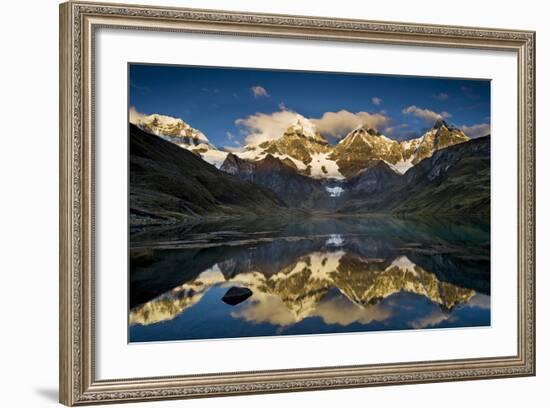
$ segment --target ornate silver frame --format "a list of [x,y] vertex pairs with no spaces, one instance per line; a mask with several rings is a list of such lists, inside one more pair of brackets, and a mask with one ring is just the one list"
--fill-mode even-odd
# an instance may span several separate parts
[[[324,389],[461,380],[527,376],[535,375],[535,32],[527,31],[339,19],[282,15],[253,14],[237,12],[77,2],[60,4],[60,401],[67,405],[137,401]],[[95,379],[94,326],[94,205],[93,53],[95,30],[100,27],[131,29],[210,33],[232,35],[370,42],[385,44],[416,45],[512,51],[517,54],[518,78],[518,347],[516,355],[487,358],[357,366],[327,367],[271,371],[166,377],[99,380]]]

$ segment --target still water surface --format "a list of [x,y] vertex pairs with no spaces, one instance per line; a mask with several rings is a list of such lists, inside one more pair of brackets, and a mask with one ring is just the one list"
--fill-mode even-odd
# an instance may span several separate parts
[[[132,342],[225,338],[456,327],[490,326],[490,227],[478,221],[437,220],[429,223],[381,217],[365,218],[311,218],[299,220],[249,220],[191,225],[131,231],[129,337]],[[236,305],[226,304],[222,299],[230,287],[249,288],[253,294]]]

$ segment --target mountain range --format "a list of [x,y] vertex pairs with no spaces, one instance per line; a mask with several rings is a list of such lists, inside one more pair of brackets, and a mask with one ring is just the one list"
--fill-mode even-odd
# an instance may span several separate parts
[[456,215],[462,214],[488,216],[490,207],[490,136],[471,139],[461,130],[440,119],[421,137],[399,142],[386,137],[374,129],[362,126],[353,130],[336,144],[331,145],[306,118],[292,125],[278,138],[230,152],[217,149],[201,131],[193,128],[180,119],[155,114],[142,117],[134,124],[130,124],[130,214],[135,224],[199,217],[275,214],[299,211],[349,214],[378,213]]
[[[383,135],[369,127],[361,126],[350,132],[335,145],[331,145],[316,129],[312,122],[304,118],[289,126],[279,138],[256,144],[247,145],[232,153],[243,160],[252,161],[263,160],[268,154],[280,160],[301,174],[320,179],[340,179],[353,177],[366,168],[376,165],[378,161],[386,161],[396,172],[403,173],[438,150],[470,140],[464,132],[440,119],[435,122],[432,128],[419,138],[398,142]],[[220,169],[229,152],[217,149],[202,132],[191,127],[180,119],[157,114],[140,117],[136,125],[146,132],[154,134],[198,154],[206,161]]]

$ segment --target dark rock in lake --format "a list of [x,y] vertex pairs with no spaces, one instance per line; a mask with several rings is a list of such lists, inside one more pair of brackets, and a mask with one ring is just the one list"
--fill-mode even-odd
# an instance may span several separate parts
[[234,286],[229,289],[222,298],[222,301],[232,306],[236,305],[245,301],[252,295],[252,291],[250,289],[243,287],[236,287]]

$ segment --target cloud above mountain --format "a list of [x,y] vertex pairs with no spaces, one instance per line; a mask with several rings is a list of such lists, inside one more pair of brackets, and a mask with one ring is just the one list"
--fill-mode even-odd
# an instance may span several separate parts
[[490,134],[491,133],[491,129],[490,124],[486,123],[480,123],[482,124],[477,124],[470,126],[460,126],[460,128],[465,134],[471,138],[476,138],[486,136]]
[[286,131],[289,126],[298,122],[313,124],[318,131],[323,135],[339,139],[345,136],[354,129],[360,126],[367,126],[377,129],[381,129],[388,125],[390,118],[382,113],[371,113],[362,111],[354,113],[346,110],[342,110],[337,112],[326,112],[319,118],[307,118],[296,112],[286,109],[281,110],[270,114],[262,113],[256,113],[245,118],[238,119],[234,122],[241,129],[241,133],[245,136],[245,140],[246,144],[257,145],[267,141],[278,139]]
[[267,141],[278,139],[287,129],[292,124],[297,123],[298,120],[304,121],[308,120],[305,117],[295,112],[287,110],[281,110],[270,114],[260,113],[256,113],[245,118],[235,120],[235,123],[241,130],[245,137],[245,144],[257,145]]
[[382,113],[371,113],[363,111],[353,113],[346,110],[341,110],[337,112],[325,112],[320,118],[316,119],[314,118],[310,119],[316,126],[320,133],[326,136],[330,136],[339,139],[343,137],[352,130],[360,126],[366,126],[379,130],[390,122],[390,118]]
[[412,115],[421,119],[430,124],[434,122],[439,119],[449,119],[452,115],[447,112],[442,112],[438,113],[428,109],[424,108],[417,107],[416,105],[412,105],[403,109],[401,113],[408,115]]
[[399,124],[398,124],[386,127],[384,130],[385,133],[390,135],[394,133],[398,130],[401,129],[405,129],[409,128],[409,124],[407,123],[401,123]]
[[138,112],[134,106],[131,106],[129,109],[129,122],[133,124],[138,124],[141,118],[145,117],[146,115],[142,113]]

